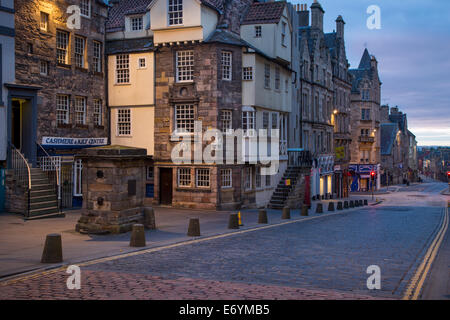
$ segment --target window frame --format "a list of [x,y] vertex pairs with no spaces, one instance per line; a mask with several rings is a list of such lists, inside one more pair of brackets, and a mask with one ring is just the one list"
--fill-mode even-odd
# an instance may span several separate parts
[[[75,96],[74,106],[75,122],[76,125],[86,125],[87,111],[87,97],[83,96]],[[79,103],[81,100],[82,104],[80,106]],[[82,115],[82,118],[79,118],[80,114]],[[78,108],[82,107],[82,110]]]
[[95,126],[103,126],[103,103],[101,99],[93,99],[93,121]]
[[95,40],[93,40],[93,68],[95,72],[102,73],[103,69],[102,52],[103,54],[103,43],[99,41]]
[[[56,59],[58,64],[67,65],[69,64],[69,60],[70,38],[70,33],[66,31],[62,30],[57,30],[56,33]],[[64,59],[63,63],[60,58],[62,53],[64,53]],[[64,39],[62,38],[60,37],[64,35]],[[60,42],[63,40],[64,44]]]
[[[86,38],[75,34],[74,39],[74,62],[76,67],[84,69],[86,64]],[[81,42],[82,46],[80,48],[80,44],[79,40],[83,41]]]
[[221,169],[220,173],[221,181],[221,189],[229,189],[233,188],[233,172],[231,168],[224,168],[226,169]]
[[116,57],[115,72],[115,79],[116,85],[125,85],[130,84],[131,81],[130,76],[130,55],[128,54],[119,54],[114,57]]
[[[196,108],[195,104],[191,104],[187,103],[188,104],[175,104],[174,107],[174,131],[175,131],[177,135],[192,135],[194,134],[195,126],[196,112]],[[177,109],[181,107],[185,108],[184,113],[180,115],[184,115],[184,117],[179,117],[179,114],[182,110]],[[191,118],[186,116],[187,112],[186,114],[187,108],[188,106],[191,111],[188,115],[192,115],[192,120]],[[182,131],[178,131],[181,129],[185,129],[188,128],[188,130]],[[184,125],[179,127],[180,126],[178,125],[183,123],[184,120]]]
[[231,81],[232,79],[233,67],[232,69],[233,55],[232,51],[227,51],[223,50],[221,53],[221,62],[222,80],[227,81]]
[[[43,76],[48,76],[49,74],[49,62],[45,60],[40,60],[39,63],[39,67],[40,75]],[[43,68],[44,65],[45,67],[45,72],[42,72]]]
[[[136,32],[143,31],[144,29],[144,17],[142,15],[138,16],[130,17],[130,31],[132,32]],[[137,21],[137,24],[134,23]]]
[[253,81],[253,67],[251,66],[247,67],[243,67],[243,75],[242,80],[245,81]]
[[[81,16],[85,17],[86,18],[91,18],[92,10],[91,0],[80,0],[80,12]],[[87,1],[87,9],[88,13],[87,15],[83,13],[83,10],[85,10],[86,3]]]
[[[132,112],[131,108],[119,108],[118,110],[117,108],[116,119],[116,136],[121,137],[131,137],[132,135]],[[128,125],[128,128],[121,128],[121,125]],[[120,133],[124,131],[120,131],[123,129],[125,130],[129,133]],[[127,122],[123,117],[127,117],[129,121]],[[122,113],[128,113],[126,114],[120,114]],[[122,115],[122,120],[121,118]]]
[[[40,30],[43,31],[48,32],[49,30],[49,14],[46,12],[40,11]],[[43,17],[45,17],[45,21],[43,21]],[[43,22],[45,26],[44,28],[43,26]]]
[[[221,109],[220,116],[221,128],[223,132],[227,133],[233,130],[233,111],[228,109],[223,109],[222,111]],[[224,125],[227,124],[229,125]]]
[[[195,171],[195,182],[196,188],[208,189],[211,188],[211,170],[208,168],[196,168]],[[200,171],[203,171],[208,173],[207,178],[207,180],[200,180],[199,177],[200,177],[199,174]],[[207,185],[200,185],[199,182],[202,181],[207,182]]]
[[[192,187],[192,170],[191,168],[181,167],[179,168],[177,168],[177,186],[180,188],[188,188]],[[187,172],[182,172],[185,171]]]
[[262,36],[262,26],[258,25],[259,26],[255,26],[255,36],[253,37],[257,38],[261,38]]
[[[184,5],[183,0],[168,0],[167,3],[167,25],[170,26],[179,26],[183,25],[184,19],[184,13],[183,15],[184,9]],[[171,10],[171,5],[172,7],[177,6],[177,10]],[[178,14],[175,18],[174,14]],[[181,6],[181,11],[179,7],[179,6]],[[177,23],[175,23],[171,21],[175,21]]]
[[[194,82],[194,68],[195,64],[194,59],[194,50],[178,50],[175,55],[176,57],[175,61],[176,73],[176,83]],[[182,71],[183,75],[180,74]]]
[[[70,96],[65,94],[57,94],[56,99],[56,124],[59,125],[68,125],[70,122]],[[60,103],[62,101],[59,99],[63,97],[67,98],[66,99],[67,104],[64,106]],[[64,121],[60,121],[62,113],[64,113],[65,117]],[[64,108],[61,108],[62,105]]]
[[271,89],[271,68],[269,63],[265,63],[264,66],[264,88],[267,89]]

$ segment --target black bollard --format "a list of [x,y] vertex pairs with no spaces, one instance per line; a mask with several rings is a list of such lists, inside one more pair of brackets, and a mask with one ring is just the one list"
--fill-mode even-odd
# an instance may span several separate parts
[[368,206],[368,201],[366,198],[364,201],[364,206]]
[[230,214],[229,220],[228,229],[239,229],[239,227],[238,214]]
[[341,211],[342,209],[343,211],[343,203],[339,201],[337,205],[337,210]]
[[344,201],[344,209],[349,209],[349,202],[348,201]]
[[290,208],[286,207],[284,207],[282,213],[282,219],[285,220],[291,219],[290,210]]
[[351,208],[354,208],[355,206],[355,204],[353,200],[351,200],[349,204],[350,209]]
[[258,223],[261,224],[268,224],[268,222],[267,211],[265,210],[259,210]]
[[61,235],[59,234],[50,234],[46,236],[46,238],[44,248],[41,259],[41,263],[59,263],[63,261],[62,248],[62,244]]
[[191,237],[196,237],[200,236],[200,226],[199,219],[197,218],[192,218],[194,219],[190,219],[189,224],[188,231],[187,235]]
[[335,211],[335,206],[334,202],[330,202],[328,207],[328,211]]
[[132,231],[130,241],[130,247],[145,247],[146,245],[145,234],[144,225],[142,224],[134,224],[132,227]]

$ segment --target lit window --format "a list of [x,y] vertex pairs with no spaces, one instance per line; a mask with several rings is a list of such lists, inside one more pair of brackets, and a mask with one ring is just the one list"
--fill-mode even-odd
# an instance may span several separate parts
[[76,124],[85,125],[86,123],[86,97],[76,97],[75,100],[75,122]]
[[75,64],[77,67],[84,68],[85,62],[84,54],[85,52],[85,39],[81,37],[76,36],[75,39]]
[[94,99],[94,105],[93,116],[94,124],[98,126],[102,126],[103,124],[103,111],[102,100],[96,99]]
[[221,186],[223,189],[232,187],[232,169],[222,169],[221,172]]
[[210,187],[210,170],[208,169],[196,169],[196,187],[202,188],[206,188]]
[[253,80],[253,68],[251,67],[244,67],[243,70],[243,80]]
[[221,112],[221,116],[222,130],[225,132],[232,130],[232,111],[230,110],[222,110]]
[[231,80],[232,78],[232,52],[226,51],[222,51],[221,59],[222,65],[222,80]]
[[261,37],[262,35],[262,27],[260,26],[255,26],[255,37]]
[[43,60],[41,60],[40,63],[40,74],[45,76],[48,75],[48,62]]
[[183,24],[183,0],[169,0],[168,3],[168,15],[169,25],[179,25]]
[[131,134],[131,110],[129,109],[119,109],[117,115],[117,132],[119,136],[130,136]]
[[57,31],[56,39],[57,57],[57,62],[60,64],[68,64],[68,49],[69,37],[69,33],[68,33],[64,31]]
[[131,30],[134,31],[138,31],[143,30],[143,17],[141,16],[142,17],[137,17],[131,18]]
[[57,119],[57,124],[68,124],[69,122],[69,96],[67,95],[57,95],[56,111],[58,112],[56,113]]
[[94,41],[93,44],[93,68],[95,72],[102,72],[102,43],[97,41]]
[[44,31],[48,31],[48,27],[49,15],[47,13],[43,12],[41,12],[40,15],[40,29]]
[[129,55],[117,55],[116,58],[116,83],[120,84],[123,83],[128,83],[130,82],[129,61]]
[[195,121],[194,105],[176,105],[175,108],[175,115],[176,129],[177,133],[193,133],[194,131],[194,119]]
[[85,16],[86,17],[90,17],[91,13],[91,5],[90,0],[81,0],[80,3],[80,7],[81,15]]
[[270,66],[269,64],[265,64],[265,68],[264,77],[265,75],[264,84],[265,88],[270,88]]
[[189,50],[185,51],[177,51],[176,54],[176,74],[177,82],[180,82],[193,81],[194,77],[193,73],[194,61],[194,54],[192,50]]

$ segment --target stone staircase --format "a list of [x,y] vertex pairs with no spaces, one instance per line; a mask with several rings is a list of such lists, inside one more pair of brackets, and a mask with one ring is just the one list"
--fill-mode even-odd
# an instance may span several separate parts
[[[293,166],[289,166],[284,173],[284,174],[276,188],[268,205],[268,208],[275,209],[281,209],[285,207],[289,195],[298,182],[296,181],[300,178],[300,174],[303,169],[301,167]],[[290,180],[290,184],[288,187],[286,184],[286,180]]]
[[31,181],[30,202],[30,206],[29,217],[26,219],[32,219],[48,217],[62,214],[61,213],[58,204],[57,192],[54,184],[50,183],[49,179],[47,175],[42,169],[38,168],[31,168]]

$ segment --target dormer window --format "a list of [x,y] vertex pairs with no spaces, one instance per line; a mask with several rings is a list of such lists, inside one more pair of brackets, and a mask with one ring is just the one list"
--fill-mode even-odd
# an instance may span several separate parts
[[262,36],[262,27],[260,26],[255,26],[255,37],[258,38]]
[[183,23],[183,0],[168,0],[168,22],[169,26],[176,25],[182,25]]
[[139,17],[135,17],[131,18],[131,30],[134,31],[139,31],[143,30],[143,17],[141,16]]

